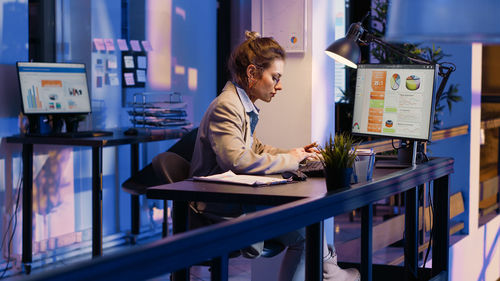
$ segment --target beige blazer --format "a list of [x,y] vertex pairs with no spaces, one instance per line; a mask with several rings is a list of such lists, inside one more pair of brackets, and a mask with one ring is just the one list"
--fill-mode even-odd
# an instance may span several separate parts
[[249,174],[269,174],[298,169],[298,162],[285,150],[262,144],[254,135],[253,144],[251,145],[250,121],[233,83],[227,82],[222,92],[209,106],[200,124],[191,164],[190,176],[205,176],[225,172],[231,169],[234,173]]
[[[225,172],[231,169],[234,173],[247,174],[269,174],[298,169],[298,162],[285,150],[262,144],[254,135],[253,144],[251,145],[250,119],[246,112],[233,83],[227,82],[222,92],[209,106],[200,124],[191,163],[190,176],[205,176]],[[211,218],[213,222],[223,220],[230,217],[235,217],[255,210],[255,206],[249,206],[231,203],[214,203],[192,202],[191,207],[197,212],[203,213],[205,218]],[[202,221],[194,224],[204,224]]]

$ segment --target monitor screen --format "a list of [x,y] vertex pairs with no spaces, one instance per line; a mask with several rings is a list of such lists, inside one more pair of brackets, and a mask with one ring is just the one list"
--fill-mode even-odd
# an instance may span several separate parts
[[352,131],[354,134],[416,140],[430,140],[434,114],[435,94],[435,83],[437,75],[436,65],[392,65],[363,64],[358,65],[353,115]]
[[47,63],[17,62],[18,75],[22,100],[22,106],[24,114],[47,114],[90,113],[91,109],[90,98],[87,85],[86,69],[84,64],[70,63]]

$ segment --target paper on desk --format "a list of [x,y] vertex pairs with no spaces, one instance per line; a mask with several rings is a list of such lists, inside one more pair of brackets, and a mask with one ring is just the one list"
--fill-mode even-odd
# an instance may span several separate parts
[[264,176],[246,175],[237,175],[231,171],[223,173],[209,176],[201,177],[193,177],[194,180],[198,181],[221,182],[237,184],[249,185],[254,186],[264,185],[283,184],[288,182],[292,179],[285,179],[269,177]]

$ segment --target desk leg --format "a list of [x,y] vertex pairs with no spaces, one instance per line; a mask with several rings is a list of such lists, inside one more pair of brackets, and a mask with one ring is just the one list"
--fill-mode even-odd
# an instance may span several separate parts
[[417,280],[418,256],[418,245],[417,241],[418,233],[418,188],[416,187],[405,192],[405,233],[404,246],[405,250],[404,261],[404,268],[406,280]]
[[[136,236],[140,233],[140,206],[139,195],[131,195],[131,226],[132,244],[135,244],[136,240]],[[139,170],[139,145],[139,143],[131,144],[131,176],[136,175]]]
[[23,144],[22,156],[23,166],[23,196],[22,207],[23,211],[22,216],[23,220],[22,225],[22,261],[26,273],[30,274],[31,270],[32,256],[32,228],[33,218],[32,220],[33,212],[33,185],[33,144]]
[[[188,229],[187,221],[188,221],[188,201],[173,201],[173,210],[172,214],[173,226],[173,235],[187,231]],[[172,273],[173,277],[173,281],[186,281],[190,280],[189,268],[185,268],[187,269],[182,269]]]
[[433,198],[434,209],[433,218],[433,232],[434,230],[432,249],[432,276],[435,276],[443,271],[448,271],[449,264],[449,176],[447,175],[434,181]]
[[102,152],[103,148],[99,146],[100,147],[92,147],[92,257],[102,256]]
[[373,245],[372,247],[373,229],[373,204],[365,205],[361,210],[361,270],[360,274],[363,281],[372,281],[372,253]]
[[305,280],[310,281],[319,281],[323,280],[323,238],[323,231],[324,225],[322,220],[306,227],[306,263]]
[[228,261],[229,259],[227,254],[213,259],[212,258],[211,275],[210,281],[227,281],[228,279]]

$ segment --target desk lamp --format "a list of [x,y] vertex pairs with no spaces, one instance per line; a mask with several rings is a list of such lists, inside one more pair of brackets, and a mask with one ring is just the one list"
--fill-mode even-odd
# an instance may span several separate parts
[[[345,37],[337,40],[330,45],[325,51],[326,54],[338,62],[356,69],[361,57],[360,49],[358,43],[365,45],[371,43],[375,43],[384,47],[391,51],[400,55],[408,59],[412,62],[419,64],[425,64],[429,65],[434,63],[431,61],[410,53],[407,51],[386,42],[380,38],[369,32],[364,29],[361,22],[357,22],[350,25],[349,29]],[[440,98],[451,73],[457,69],[452,63],[447,63],[449,66],[440,65],[438,74],[443,78],[436,93],[436,101],[439,101]]]
[[[394,45],[388,43],[364,29],[361,21],[350,25],[349,29],[345,37],[337,40],[330,45],[325,51],[326,54],[338,62],[356,69],[361,57],[361,53],[358,44],[366,45],[370,43],[374,43],[380,45],[393,52],[406,58],[412,62],[418,64],[430,65],[436,63],[411,53]],[[439,70],[438,74],[442,77],[440,84],[436,93],[436,103],[439,101],[451,73],[457,69],[453,63],[446,63],[450,66],[439,66]],[[415,159],[417,143],[413,145],[413,161],[414,165],[416,161]]]

